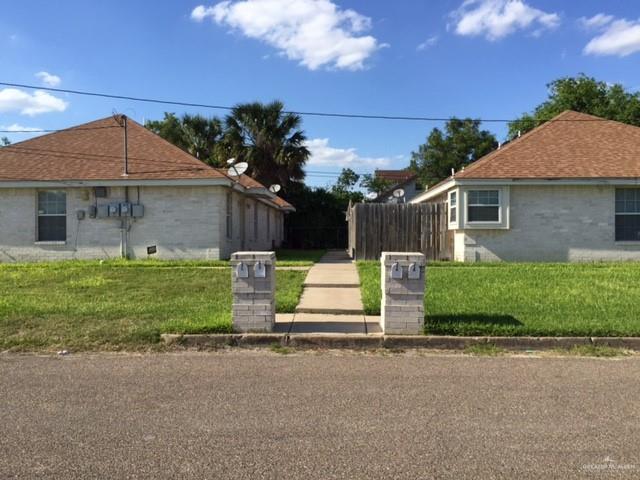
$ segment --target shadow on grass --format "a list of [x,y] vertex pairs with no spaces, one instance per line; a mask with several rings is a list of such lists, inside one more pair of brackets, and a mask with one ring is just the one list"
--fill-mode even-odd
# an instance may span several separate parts
[[501,335],[515,333],[525,325],[511,315],[495,314],[453,314],[451,315],[428,315],[425,322],[425,333],[432,334],[465,335],[489,335],[496,334]]

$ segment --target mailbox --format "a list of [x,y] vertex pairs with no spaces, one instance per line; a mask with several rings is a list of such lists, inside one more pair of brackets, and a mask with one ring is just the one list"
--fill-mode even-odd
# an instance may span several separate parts
[[266,267],[264,263],[260,261],[258,261],[254,266],[254,277],[257,278],[266,278]]
[[403,271],[401,266],[400,266],[398,262],[396,262],[392,264],[390,271],[390,278],[393,279],[402,279],[403,275]]
[[240,262],[236,267],[235,273],[237,278],[247,278],[249,277],[249,273],[247,264]]
[[420,270],[420,266],[415,262],[410,264],[408,268],[408,279],[420,279],[421,274]]

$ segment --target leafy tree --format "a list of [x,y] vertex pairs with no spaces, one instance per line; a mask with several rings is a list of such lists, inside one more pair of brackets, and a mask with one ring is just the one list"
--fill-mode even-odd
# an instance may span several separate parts
[[226,129],[224,140],[224,147],[228,155],[249,164],[248,173],[267,186],[276,183],[282,185],[285,190],[290,183],[301,181],[305,178],[304,165],[311,154],[305,145],[306,137],[301,128],[302,118],[298,115],[284,112],[283,102],[275,101],[266,105],[258,102],[235,106],[225,121]]
[[11,144],[10,140],[6,137],[1,137],[0,140],[0,146],[7,146]]
[[221,157],[221,141],[223,134],[223,128],[221,120],[217,118],[207,118],[201,115],[185,114],[178,118],[174,113],[165,112],[163,120],[154,121],[146,121],[145,126],[168,141],[188,152],[206,163],[216,166],[222,165],[226,159]]
[[412,152],[410,168],[418,174],[419,178],[423,184],[430,186],[450,176],[452,167],[456,171],[485,155],[497,147],[497,141],[494,135],[489,131],[480,129],[480,121],[467,118],[463,119],[453,118],[446,122],[444,132],[438,128],[434,128],[429,135],[425,144],[419,146],[417,152]]
[[360,175],[356,173],[350,168],[343,168],[335,184],[331,189],[335,192],[349,192],[357,185],[360,178]]
[[386,179],[378,177],[374,175],[370,174],[363,174],[360,183],[361,187],[366,189],[370,193],[375,193],[379,195],[387,190],[392,186],[392,182]]
[[519,131],[524,133],[541,124],[566,110],[572,110],[634,125],[640,126],[640,93],[627,92],[621,84],[610,84],[582,74],[576,77],[560,78],[548,84],[549,93],[548,99],[536,107],[532,113],[525,113],[520,118],[509,124],[509,132],[511,137],[515,137]]

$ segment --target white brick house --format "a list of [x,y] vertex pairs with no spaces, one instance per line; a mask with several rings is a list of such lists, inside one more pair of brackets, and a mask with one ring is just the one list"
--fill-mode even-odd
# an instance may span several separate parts
[[446,200],[448,207],[448,227],[453,233],[455,260],[468,262],[485,261],[585,261],[640,260],[640,128],[579,113],[568,111],[493,152],[413,199],[413,203]]
[[0,262],[112,258],[116,257],[147,258],[149,247],[155,248],[154,258],[173,259],[226,259],[235,250],[263,250],[278,247],[283,240],[283,216],[294,207],[248,176],[234,177],[203,163],[132,121],[127,121],[126,174],[124,128],[115,118],[108,118],[0,148]]

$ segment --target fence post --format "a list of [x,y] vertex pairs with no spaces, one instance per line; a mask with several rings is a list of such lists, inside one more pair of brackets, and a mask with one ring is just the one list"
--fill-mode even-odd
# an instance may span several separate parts
[[273,332],[275,321],[275,267],[276,261],[275,252],[236,252],[231,255],[232,277],[232,290],[233,298],[232,311],[234,331],[243,332]]
[[381,327],[384,334],[411,335],[422,334],[424,327],[424,298],[426,275],[426,258],[424,254],[417,252],[383,252],[381,256],[381,286],[382,290],[381,311]]

